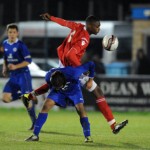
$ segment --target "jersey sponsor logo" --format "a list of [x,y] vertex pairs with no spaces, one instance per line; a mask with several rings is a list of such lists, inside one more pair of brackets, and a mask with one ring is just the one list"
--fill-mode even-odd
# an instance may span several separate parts
[[17,48],[15,46],[13,49],[13,52],[16,52],[17,50]]
[[12,59],[13,57],[11,53],[8,55],[8,59]]
[[14,62],[18,62],[18,59],[15,59],[9,58],[8,57],[7,62],[11,62],[9,63]]

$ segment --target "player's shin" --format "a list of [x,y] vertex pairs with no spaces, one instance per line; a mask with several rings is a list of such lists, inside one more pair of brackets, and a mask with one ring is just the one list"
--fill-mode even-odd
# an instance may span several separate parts
[[114,124],[115,126],[116,122],[113,115],[111,110],[108,104],[107,103],[107,102],[100,87],[99,86],[95,86],[97,87],[92,91],[96,98],[97,98],[96,101],[99,111],[101,111],[103,115],[107,121],[111,128],[112,129],[114,129]]
[[27,110],[32,122],[32,126],[31,126],[30,130],[32,130],[36,121],[35,107],[34,101],[33,103],[32,101],[32,106],[28,108],[27,109]]
[[90,132],[90,124],[88,120],[88,117],[82,117],[84,118],[80,118],[80,122],[82,126],[83,130],[84,136],[87,137],[91,135]]
[[111,128],[112,129],[114,129],[114,126],[116,122],[113,115],[111,110],[109,106],[106,101],[105,97],[103,96],[101,97],[99,97],[96,101],[99,111],[100,110],[107,121]]
[[46,121],[48,116],[48,113],[39,113],[38,117],[34,126],[34,132],[33,130],[34,135],[38,136],[43,125]]

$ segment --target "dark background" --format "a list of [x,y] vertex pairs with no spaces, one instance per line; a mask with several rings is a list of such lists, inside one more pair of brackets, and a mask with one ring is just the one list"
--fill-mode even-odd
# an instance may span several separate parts
[[148,0],[97,0],[1,0],[0,3],[0,21],[1,25],[5,25],[11,22],[23,21],[30,20],[40,20],[39,15],[40,14],[47,11],[56,16],[71,20],[83,20],[90,14],[96,15],[96,16],[100,17],[101,20],[128,20],[130,15],[130,8],[131,4],[143,4],[150,3],[150,1]]

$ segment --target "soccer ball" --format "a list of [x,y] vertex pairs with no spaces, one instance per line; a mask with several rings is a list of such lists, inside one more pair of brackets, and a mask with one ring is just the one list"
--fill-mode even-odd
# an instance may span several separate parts
[[113,35],[108,35],[104,36],[104,37],[102,41],[102,45],[105,50],[112,51],[116,50],[118,46],[119,42],[117,37]]

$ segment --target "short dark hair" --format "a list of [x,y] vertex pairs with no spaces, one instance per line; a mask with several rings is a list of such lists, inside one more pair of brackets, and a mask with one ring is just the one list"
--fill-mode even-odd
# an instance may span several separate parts
[[60,87],[65,85],[66,83],[66,79],[64,74],[60,71],[57,71],[53,72],[51,76],[50,81],[53,87],[57,89],[57,88],[61,88]]
[[8,25],[7,26],[7,31],[10,29],[16,29],[18,31],[19,30],[17,25],[15,24],[10,24]]
[[100,19],[92,15],[88,16],[86,19],[86,23],[98,22],[96,21],[98,21],[99,23]]

